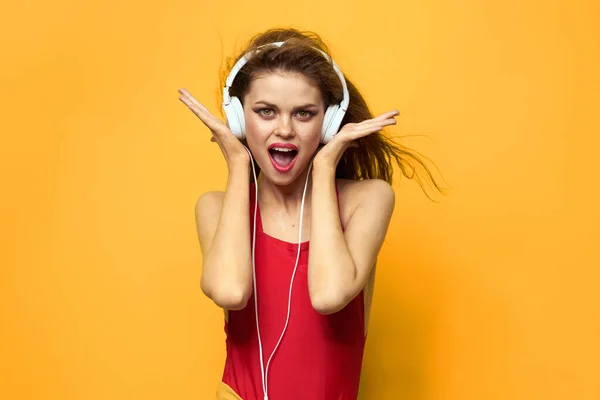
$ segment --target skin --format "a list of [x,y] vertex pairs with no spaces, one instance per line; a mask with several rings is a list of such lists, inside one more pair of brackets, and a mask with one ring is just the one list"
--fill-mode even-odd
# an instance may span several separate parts
[[[340,209],[337,203],[335,169],[344,152],[355,140],[394,124],[398,111],[392,110],[367,121],[344,125],[336,137],[315,154],[319,144],[325,108],[320,90],[313,82],[300,74],[276,72],[260,76],[253,81],[243,100],[247,143],[261,170],[258,180],[259,201],[265,234],[297,244],[300,206],[309,164],[313,162],[306,194],[301,241],[311,240],[308,268],[309,293],[313,307],[318,313],[329,314],[342,310],[362,289],[367,295],[367,316],[373,285],[376,261],[388,228],[395,202],[394,190],[383,180],[337,180],[340,197]],[[249,217],[249,189],[250,157],[242,144],[222,121],[215,117],[185,89],[180,89],[180,100],[212,131],[211,141],[217,143],[227,162],[229,174],[226,190],[222,192],[209,192],[201,195],[196,204],[196,219],[199,239],[203,254],[203,268],[201,286],[205,294],[225,310],[244,309],[253,289]],[[269,160],[267,147],[274,142],[292,143],[298,147],[298,159],[290,171],[283,173],[276,170]]]

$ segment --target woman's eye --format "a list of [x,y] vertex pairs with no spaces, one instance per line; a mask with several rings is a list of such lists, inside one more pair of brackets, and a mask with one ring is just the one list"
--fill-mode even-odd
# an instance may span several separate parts
[[298,116],[303,119],[309,118],[312,114],[307,111],[298,111]]
[[259,112],[258,113],[264,116],[271,116],[273,113],[271,109],[261,109],[257,111]]

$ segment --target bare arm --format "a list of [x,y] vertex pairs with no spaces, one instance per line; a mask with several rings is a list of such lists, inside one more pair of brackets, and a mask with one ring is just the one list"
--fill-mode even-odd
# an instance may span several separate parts
[[249,198],[248,165],[243,163],[231,165],[227,186],[225,192],[209,192],[202,195],[196,203],[196,221],[198,234],[203,256],[203,263],[201,281],[201,290],[219,306],[227,310],[235,310],[244,308],[252,292],[252,271],[250,245]]
[[244,308],[252,291],[252,272],[250,248],[249,219],[249,179],[250,157],[247,150],[222,121],[212,115],[207,108],[196,99],[185,89],[179,89],[180,99],[210,130],[212,134],[211,141],[217,143],[227,163],[229,173],[225,192],[207,192],[198,199],[195,209],[197,229],[203,256],[203,266],[201,285],[202,291],[219,306],[226,310],[234,310]]
[[310,299],[315,310],[323,314],[335,313],[345,307],[365,286],[375,264],[389,225],[395,202],[394,191],[387,182],[377,179],[364,180],[355,183],[349,196],[353,199],[354,207],[343,232],[339,217],[335,191],[335,175],[336,167],[346,149],[350,146],[356,146],[355,140],[381,130],[386,126],[396,124],[395,117],[399,114],[396,109],[359,123],[348,123],[314,157],[312,177],[313,181],[311,227],[311,246],[308,265],[308,282]]
[[308,277],[309,293],[312,304],[316,311],[323,314],[335,313],[345,307],[365,286],[375,264],[389,225],[395,202],[394,192],[387,182],[380,180],[368,180],[357,183],[353,189],[356,205],[348,221],[345,232],[342,228],[336,200],[334,170],[315,166],[313,173],[313,181],[311,227],[311,248],[309,254]]

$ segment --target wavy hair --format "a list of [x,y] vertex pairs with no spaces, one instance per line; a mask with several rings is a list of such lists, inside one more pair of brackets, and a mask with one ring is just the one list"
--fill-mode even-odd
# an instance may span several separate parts
[[[332,104],[340,103],[343,97],[342,85],[331,63],[316,48],[329,55],[327,46],[317,33],[289,29],[277,28],[255,35],[237,56],[227,58],[225,67],[221,69],[220,80],[223,89],[227,77],[237,61],[248,52],[257,51],[238,73],[229,91],[230,95],[238,97],[241,102],[253,79],[265,73],[278,72],[286,72],[299,73],[311,80],[320,88],[326,108]],[[427,157],[396,142],[380,131],[357,140],[358,147],[350,147],[345,151],[336,168],[335,178],[360,180],[365,179],[383,179],[391,185],[394,171],[393,164],[397,164],[404,177],[416,180],[428,198],[432,199],[425,189],[426,182],[439,193],[445,194],[443,189],[438,183],[424,160],[431,162]],[[350,98],[349,106],[342,121],[342,126],[348,123],[358,123],[374,117],[364,98],[354,84],[344,74]],[[260,47],[274,42],[286,42],[285,46],[268,46],[256,51]],[[222,102],[222,91],[219,98]]]

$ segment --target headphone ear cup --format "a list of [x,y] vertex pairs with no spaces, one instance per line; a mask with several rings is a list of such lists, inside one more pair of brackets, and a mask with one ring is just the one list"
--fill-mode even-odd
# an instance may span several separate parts
[[227,123],[232,133],[240,140],[245,139],[245,124],[243,111],[243,107],[240,102],[238,98],[234,96],[231,100],[229,104],[224,104],[223,107],[227,120]]
[[233,97],[232,100],[232,106],[238,120],[241,137],[241,139],[245,139],[245,125],[244,112],[243,107],[240,101],[237,97]]
[[339,105],[330,105],[326,111],[323,122],[322,129],[322,134],[321,143],[327,143],[332,140],[337,130],[332,124],[339,109]]

